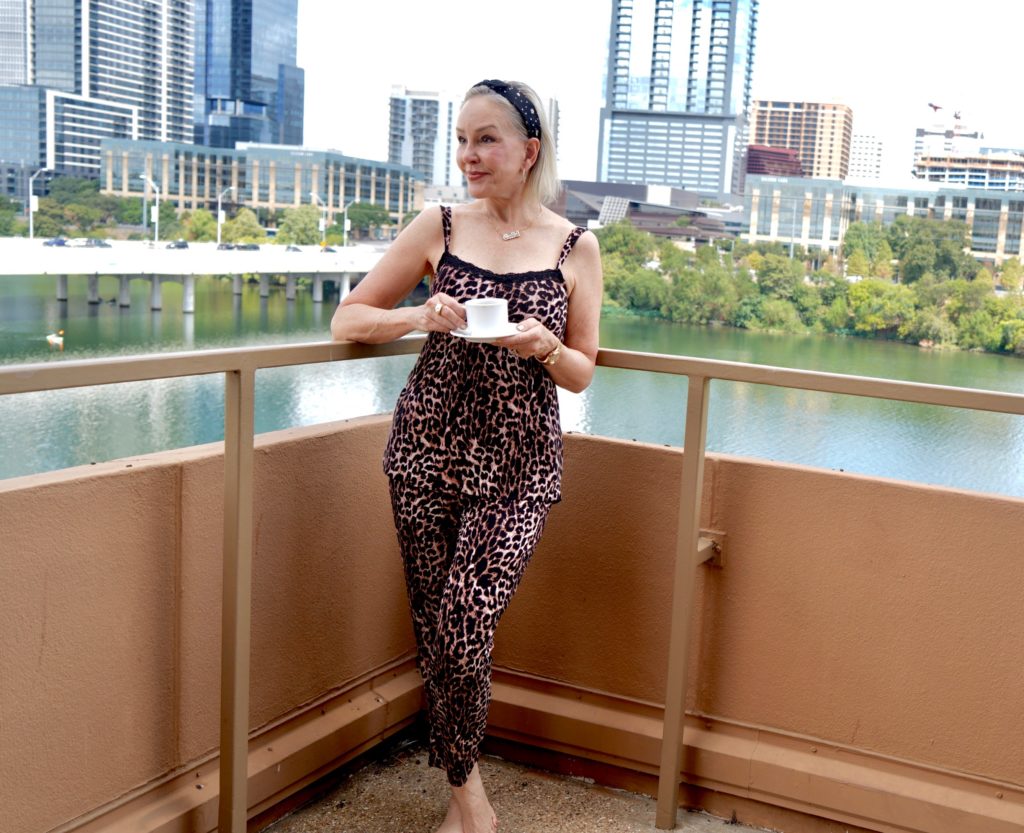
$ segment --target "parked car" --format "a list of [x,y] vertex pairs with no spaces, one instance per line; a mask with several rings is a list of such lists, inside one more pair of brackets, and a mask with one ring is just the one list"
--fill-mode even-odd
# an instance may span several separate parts
[[332,253],[336,251],[336,249],[330,246],[325,246],[321,247],[321,252],[330,253]]
[[166,246],[166,248],[171,249],[188,249],[189,247],[188,242],[183,239],[180,239],[169,242]]
[[110,248],[112,247],[111,243],[104,239],[100,238],[88,238],[87,247],[104,248]]
[[91,237],[93,238],[71,238],[65,245],[72,247],[97,248],[108,248],[112,246],[103,239]]
[[63,237],[55,237],[44,241],[43,245],[49,247],[63,247],[67,245],[67,239]]
[[261,249],[258,243],[242,243],[236,244],[236,250],[254,251],[258,251]]
[[217,250],[233,250],[236,248],[235,244],[228,242],[222,242],[217,245]]
[[302,252],[299,246],[292,244],[286,246],[285,251],[290,252]]

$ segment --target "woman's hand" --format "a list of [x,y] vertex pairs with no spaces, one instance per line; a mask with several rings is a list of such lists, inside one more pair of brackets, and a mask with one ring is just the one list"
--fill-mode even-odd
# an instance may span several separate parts
[[495,340],[494,344],[508,349],[524,360],[534,358],[541,360],[548,356],[561,345],[560,340],[544,325],[539,321],[533,318],[528,318],[516,325],[518,332],[514,335]]
[[437,293],[426,301],[419,309],[419,315],[417,319],[417,329],[425,331],[452,332],[450,331],[463,328],[467,325],[465,310],[459,302],[444,293]]

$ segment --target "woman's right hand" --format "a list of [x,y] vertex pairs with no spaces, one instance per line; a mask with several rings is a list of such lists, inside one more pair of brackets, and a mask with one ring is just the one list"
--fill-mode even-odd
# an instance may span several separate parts
[[419,309],[418,324],[417,329],[427,331],[450,332],[454,330],[465,328],[467,323],[464,308],[459,302],[444,293],[437,293],[429,298]]

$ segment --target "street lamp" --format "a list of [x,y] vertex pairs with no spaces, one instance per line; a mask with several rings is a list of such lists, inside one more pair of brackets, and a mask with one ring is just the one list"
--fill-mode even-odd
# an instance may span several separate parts
[[41,168],[29,178],[28,197],[29,231],[29,238],[34,239],[34,204],[35,200],[34,189],[34,180],[42,173],[51,169],[45,168]]
[[326,206],[315,191],[310,191],[311,199],[321,206],[322,210],[322,215],[319,222],[319,229],[321,233],[321,242],[320,244],[323,248],[326,244],[327,210]]
[[155,197],[154,244],[159,240],[159,210],[160,190],[154,181],[149,177],[143,174],[139,174],[139,179],[147,182],[154,191]]
[[344,206],[343,211],[343,246],[347,247],[349,224],[347,213],[348,208],[357,200],[352,200]]
[[218,194],[217,201],[217,235],[216,239],[219,247],[221,240],[221,229],[223,218],[223,214],[221,208],[221,199],[228,193],[235,190],[235,186],[228,186]]

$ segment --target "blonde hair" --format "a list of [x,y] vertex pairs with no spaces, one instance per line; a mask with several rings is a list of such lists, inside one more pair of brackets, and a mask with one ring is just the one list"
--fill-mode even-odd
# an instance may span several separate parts
[[[549,204],[555,201],[560,194],[561,186],[558,174],[554,140],[545,109],[541,103],[538,95],[532,88],[524,83],[515,81],[504,81],[507,85],[516,89],[528,98],[536,111],[540,124],[540,147],[537,159],[527,175],[526,188],[526,196],[535,198],[543,204]],[[505,110],[510,125],[524,141],[528,139],[527,129],[522,117],[514,105],[499,93],[484,85],[478,85],[469,89],[464,97],[463,104],[471,98],[478,95],[489,95]]]

